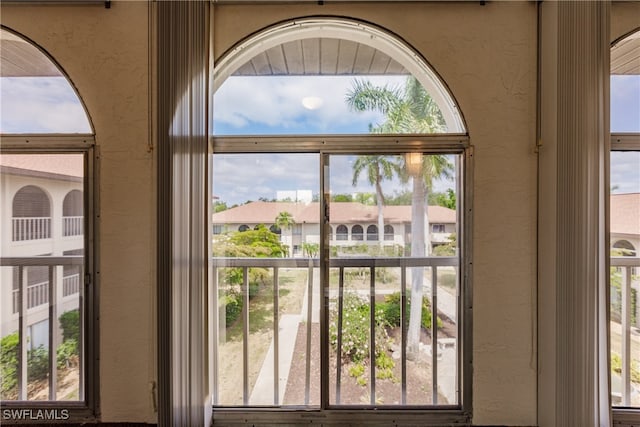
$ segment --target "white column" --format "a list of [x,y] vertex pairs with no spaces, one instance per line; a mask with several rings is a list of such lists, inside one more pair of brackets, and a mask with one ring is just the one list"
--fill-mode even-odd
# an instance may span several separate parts
[[556,387],[555,426],[609,426],[609,395],[607,357],[608,347],[606,312],[606,287],[608,240],[605,234],[606,227],[609,145],[609,25],[610,2],[606,1],[588,2],[568,1],[557,4],[557,109],[556,280]]

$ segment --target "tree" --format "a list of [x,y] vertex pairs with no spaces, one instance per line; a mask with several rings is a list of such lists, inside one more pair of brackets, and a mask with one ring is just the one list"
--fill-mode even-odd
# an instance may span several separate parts
[[378,223],[378,242],[381,247],[384,241],[384,215],[383,211],[384,203],[384,197],[381,184],[382,180],[391,180],[398,169],[398,165],[394,161],[393,156],[369,155],[358,156],[353,165],[353,175],[352,184],[356,187],[360,174],[364,172],[369,183],[375,186],[378,215],[377,221]]
[[[286,211],[282,211],[276,216],[275,221],[275,225],[281,230],[285,229],[288,230],[295,224],[295,221],[292,214]],[[282,233],[281,238],[282,240]],[[288,249],[288,244],[287,247]]]
[[[404,87],[375,86],[368,80],[355,80],[352,89],[346,95],[346,103],[355,111],[378,111],[385,115],[384,122],[369,126],[371,133],[393,134],[402,133],[438,133],[445,129],[444,119],[437,105],[414,76],[408,76]],[[431,247],[428,229],[428,218],[427,203],[429,191],[435,178],[450,177],[453,171],[453,166],[444,155],[430,155],[426,156],[419,154],[417,165],[411,165],[405,157],[400,158],[401,172],[399,176],[404,182],[412,180],[412,224],[411,257],[423,257],[428,255]],[[420,334],[421,304],[411,304],[408,337],[408,353],[411,357],[417,354]],[[412,271],[412,279],[411,300],[422,302],[424,273],[423,267],[414,267]]]

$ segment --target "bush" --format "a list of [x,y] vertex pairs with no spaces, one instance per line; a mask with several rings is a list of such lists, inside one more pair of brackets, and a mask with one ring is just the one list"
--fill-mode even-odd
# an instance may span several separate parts
[[77,342],[79,341],[80,323],[80,319],[79,310],[75,309],[76,310],[71,310],[64,313],[59,317],[60,326],[62,330],[63,342],[70,340],[74,340]]
[[[400,314],[401,296],[400,292],[395,292],[395,293],[385,296],[385,302],[377,305],[382,311],[385,321],[388,325],[396,327],[400,325]],[[423,297],[423,301],[421,315],[421,323],[422,327],[428,330],[431,328],[432,314],[429,300]],[[406,321],[409,321],[410,296],[407,296],[407,310]],[[442,321],[439,317],[437,320],[437,327],[440,328],[443,326]]]
[[[354,362],[360,362],[369,357],[369,339],[370,311],[368,301],[354,293],[345,293],[343,299],[342,342],[341,357],[345,358]],[[389,343],[389,338],[387,334],[385,321],[382,310],[376,310],[375,317],[375,334],[376,356],[387,350]],[[337,345],[338,329],[337,325],[338,317],[338,304],[334,302],[331,312],[331,319],[329,330],[331,346],[338,352]]]
[[49,351],[42,345],[29,351],[27,356],[28,362],[28,381],[39,381],[47,378],[49,374]]
[[221,302],[225,305],[225,322],[227,328],[232,325],[242,312],[243,300],[241,295],[233,291],[229,291],[226,295],[224,295]]
[[0,397],[2,400],[9,399],[11,395],[15,394],[17,390],[18,347],[19,340],[18,332],[16,332],[3,337],[0,341]]
[[56,353],[57,367],[61,369],[77,365],[78,349],[78,344],[77,340],[73,339],[68,339],[58,346]]

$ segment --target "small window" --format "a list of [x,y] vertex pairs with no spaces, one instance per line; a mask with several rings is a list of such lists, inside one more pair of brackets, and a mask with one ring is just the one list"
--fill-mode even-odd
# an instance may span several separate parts
[[443,224],[432,224],[432,232],[435,233],[444,233],[445,231],[445,225]]
[[384,240],[386,241],[390,241],[394,240],[394,230],[393,226],[387,224],[387,225],[384,226]]
[[238,231],[243,232],[248,230],[251,228],[247,225],[243,225],[245,224],[239,226]]
[[353,225],[351,233],[353,242],[354,241],[362,241],[363,239],[363,227],[359,225]]
[[367,241],[377,241],[378,239],[378,227],[374,225],[371,225],[367,227]]
[[338,225],[336,229],[336,240],[343,241],[349,240],[348,239],[348,228],[344,225]]

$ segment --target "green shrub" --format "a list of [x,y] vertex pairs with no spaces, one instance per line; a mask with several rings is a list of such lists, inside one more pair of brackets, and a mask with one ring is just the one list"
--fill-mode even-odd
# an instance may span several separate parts
[[222,302],[225,306],[225,317],[226,327],[231,326],[242,312],[243,300],[241,295],[233,291],[229,291],[224,297],[223,295]]
[[[401,296],[400,292],[395,292],[395,293],[385,296],[385,302],[377,304],[377,305],[382,311],[385,321],[388,325],[396,327],[400,325],[400,314]],[[421,326],[428,330],[431,328],[432,314],[429,300],[423,297],[423,301],[421,313]],[[406,320],[408,323],[409,316],[410,300],[410,296],[407,296],[407,307]],[[437,327],[440,328],[443,326],[442,321],[439,317],[437,320]]]
[[[345,293],[343,299],[342,341],[341,356],[354,362],[360,362],[369,357],[370,350],[369,345],[370,310],[368,301],[354,293]],[[376,355],[388,350],[389,340],[386,329],[387,324],[385,322],[382,310],[376,310],[375,317],[375,333]],[[335,300],[331,312],[331,320],[329,328],[330,340],[332,346],[337,351],[338,323],[338,304]]]
[[78,348],[78,344],[77,340],[73,339],[68,339],[58,346],[56,353],[57,364],[60,369],[66,368],[77,364]]
[[3,400],[7,399],[17,391],[17,379],[18,357],[18,345],[19,341],[18,332],[15,332],[4,337],[0,341],[0,398]]
[[59,317],[60,326],[62,330],[63,342],[69,340],[74,340],[77,342],[79,341],[80,323],[80,317],[79,310],[75,309],[76,310],[71,310],[64,313]]
[[28,381],[39,381],[47,378],[49,374],[49,350],[42,345],[27,352],[28,366]]

